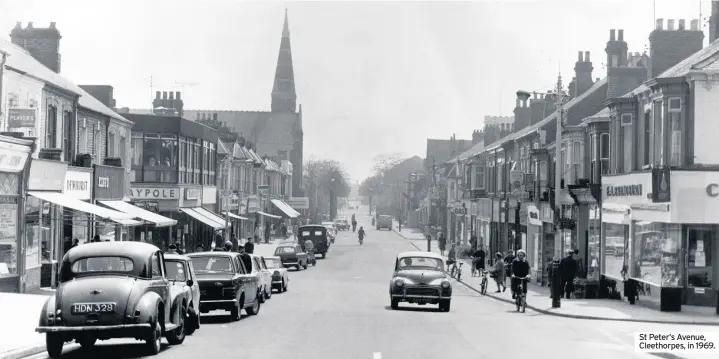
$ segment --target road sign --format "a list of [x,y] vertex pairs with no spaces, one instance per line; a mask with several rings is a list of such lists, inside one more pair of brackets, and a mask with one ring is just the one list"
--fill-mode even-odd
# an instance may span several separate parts
[[257,186],[258,190],[265,190],[269,189],[269,185],[259,185]]

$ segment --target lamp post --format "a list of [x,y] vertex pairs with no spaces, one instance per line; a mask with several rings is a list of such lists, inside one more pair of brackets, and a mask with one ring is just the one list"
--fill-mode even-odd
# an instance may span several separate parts
[[562,88],[562,77],[559,73],[555,96],[557,117],[556,122],[555,160],[554,202],[555,204],[555,223],[557,223],[557,229],[554,244],[554,256],[561,258],[562,254],[562,248],[563,242],[562,238],[563,232],[559,222],[559,219],[562,213],[561,200],[561,181],[563,168],[562,167],[561,151],[564,108],[564,96]]
[[230,231],[228,230],[229,224],[229,204],[231,200],[232,193],[230,189],[230,179],[231,171],[230,169],[232,161],[232,158],[230,154],[227,154],[223,161],[224,170],[225,178],[225,184],[222,195],[223,199],[223,205],[225,212],[224,216],[225,220],[225,237],[225,243],[230,241]]

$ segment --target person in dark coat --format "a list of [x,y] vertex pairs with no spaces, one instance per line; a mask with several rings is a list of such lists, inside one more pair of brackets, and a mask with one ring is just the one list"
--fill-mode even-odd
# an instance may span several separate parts
[[445,234],[441,232],[439,233],[438,242],[438,247],[442,256],[444,256],[444,252],[446,248],[446,239],[444,235]]
[[485,270],[485,260],[486,254],[483,248],[483,245],[480,244],[478,250],[474,252],[473,257],[475,266],[474,268],[473,275],[476,271],[477,274],[481,274],[481,272]]
[[568,251],[567,256],[560,261],[559,269],[561,277],[561,285],[566,298],[567,299],[571,299],[571,294],[574,289],[574,285],[573,281],[577,273],[577,261],[575,258],[575,251]]
[[244,246],[244,251],[249,254],[253,254],[254,252],[254,245],[251,238],[248,237],[247,241]]
[[247,274],[251,274],[252,270],[252,259],[245,249],[245,246],[241,245],[239,245],[240,256],[244,266]]

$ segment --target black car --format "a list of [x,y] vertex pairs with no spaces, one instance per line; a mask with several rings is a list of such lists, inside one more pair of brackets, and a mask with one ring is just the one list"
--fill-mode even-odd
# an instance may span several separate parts
[[300,227],[298,237],[300,244],[303,244],[307,239],[311,240],[314,245],[314,249],[316,254],[320,254],[324,260],[328,251],[330,245],[328,229],[322,225],[306,225]]

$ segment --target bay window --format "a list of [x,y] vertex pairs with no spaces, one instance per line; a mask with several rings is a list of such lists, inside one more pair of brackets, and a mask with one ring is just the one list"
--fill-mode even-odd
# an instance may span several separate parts
[[610,136],[607,132],[600,135],[599,147],[600,171],[601,175],[606,175],[610,173]]
[[171,134],[145,133],[143,144],[143,182],[177,183],[178,153],[178,140],[177,135]]
[[582,146],[581,142],[575,140],[572,144],[572,151],[573,149],[572,159],[573,165],[572,163],[573,176],[572,180],[575,184],[578,179],[579,179],[584,177],[583,170]]
[[131,152],[132,150],[131,159],[131,182],[142,182],[142,175],[143,146],[143,133],[141,132],[133,131],[131,134]]
[[663,123],[663,111],[662,100],[653,102],[653,110],[652,139],[651,147],[653,148],[653,152],[652,165],[664,165],[665,161],[663,157],[664,154],[663,147],[664,128]]
[[668,148],[669,152],[669,166],[681,166],[683,161],[682,134],[683,134],[682,127],[683,127],[682,120],[682,103],[680,98],[669,98],[668,102],[669,124],[669,144]]
[[590,174],[592,183],[597,183],[598,175],[597,169],[598,170],[597,164],[598,159],[597,142],[597,135],[596,133],[589,135],[590,143]]

